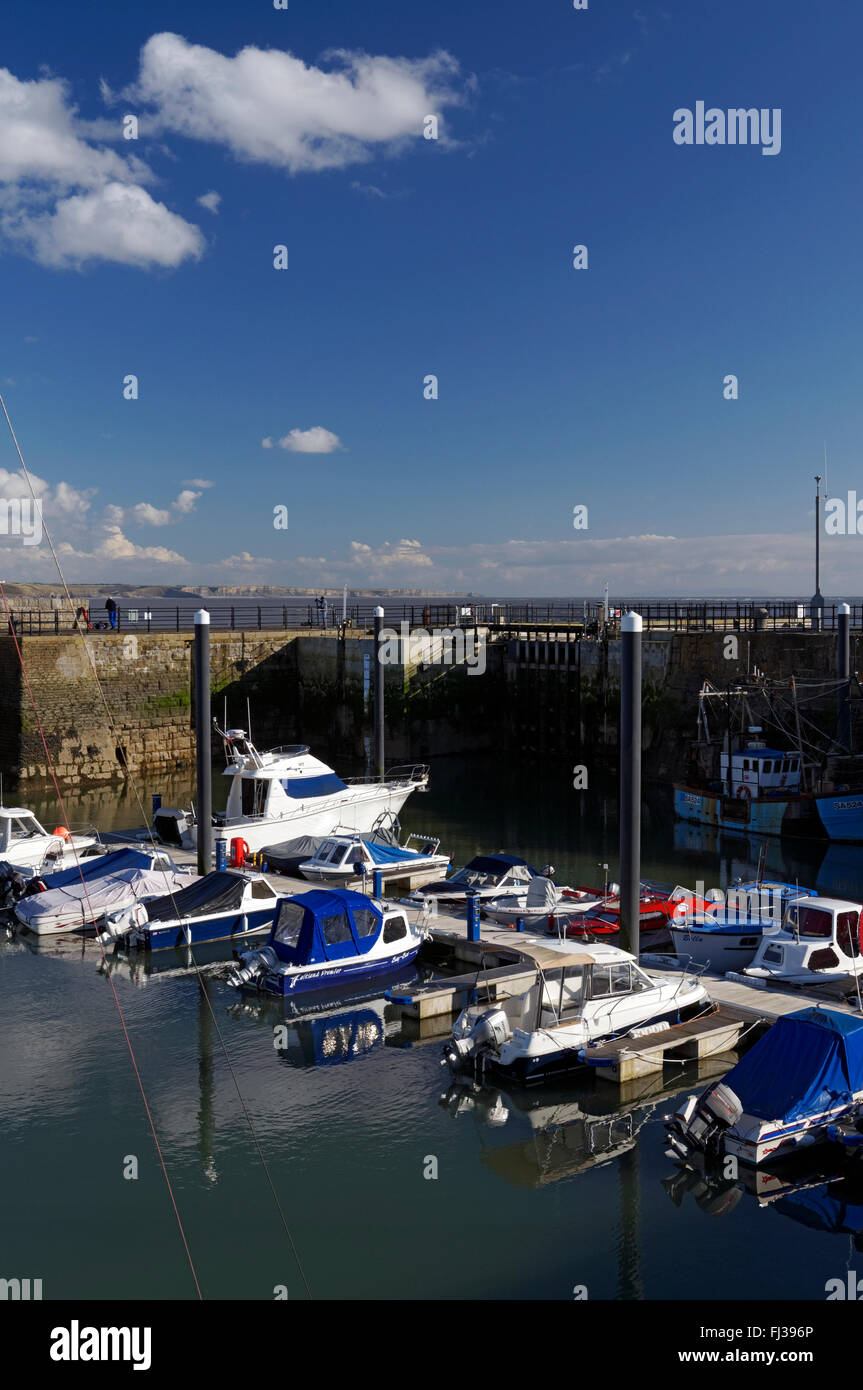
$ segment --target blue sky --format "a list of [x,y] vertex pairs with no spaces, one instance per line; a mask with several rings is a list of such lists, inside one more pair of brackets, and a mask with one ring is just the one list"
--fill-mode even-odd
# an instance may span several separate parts
[[[522,594],[642,593],[810,593],[813,477],[828,445],[828,491],[838,496],[860,485],[860,55],[863,19],[853,6],[780,0],[589,2],[404,4],[291,1],[287,12],[265,4],[31,5],[9,0],[0,79],[0,385],[69,579],[99,581],[414,587]],[[706,106],[781,109],[781,149],[675,144],[673,112]],[[824,538],[824,589],[859,593],[859,536]],[[54,580],[48,549],[2,535],[4,578]],[[23,495],[10,440],[0,445],[1,495]],[[573,245],[588,245],[589,269],[572,269]],[[122,139],[124,115],[138,116],[139,139]],[[422,138],[425,115],[439,116],[438,140]],[[288,270],[273,269],[274,245],[288,245]],[[573,531],[574,505],[588,506],[588,529]],[[138,376],[138,400],[122,398],[126,374]],[[439,399],[423,399],[426,375],[438,376]],[[738,376],[739,399],[723,399],[726,375]],[[288,507],[288,530],[273,529],[275,506]]]

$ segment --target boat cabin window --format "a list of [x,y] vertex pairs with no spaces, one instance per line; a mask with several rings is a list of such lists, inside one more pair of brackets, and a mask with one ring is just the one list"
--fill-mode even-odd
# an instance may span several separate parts
[[321,918],[321,925],[325,943],[330,946],[349,943],[353,940],[346,911],[343,910]]
[[628,961],[619,965],[603,966],[594,965],[589,972],[588,998],[594,999],[617,995],[627,994],[631,992],[631,967]]
[[391,943],[399,940],[407,935],[407,931],[405,923],[403,919],[399,917],[394,917],[387,921],[384,928],[383,939],[385,943]]
[[788,911],[786,919],[786,928],[790,931],[808,939],[832,939],[833,931],[833,921],[832,914],[826,910],[805,906],[791,906]]
[[288,947],[296,948],[304,917],[304,908],[299,904],[289,900],[283,902],[280,906],[274,940]]
[[854,911],[839,913],[837,919],[837,945],[848,956],[855,957],[860,954],[858,923],[858,914]]
[[24,839],[39,835],[40,831],[34,820],[17,817],[13,817],[10,822],[11,828],[11,839],[16,840]]
[[379,920],[376,913],[371,908],[354,908],[352,913],[357,936],[362,937],[376,934],[379,924]]
[[263,880],[254,880],[251,884],[251,895],[253,899],[270,899],[273,895],[272,890],[269,884]]

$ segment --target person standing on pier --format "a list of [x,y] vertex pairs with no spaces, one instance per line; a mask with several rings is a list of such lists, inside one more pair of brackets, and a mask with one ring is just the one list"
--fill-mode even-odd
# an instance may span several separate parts
[[108,614],[109,627],[113,630],[117,630],[117,605],[113,597],[109,596],[106,601],[105,608]]

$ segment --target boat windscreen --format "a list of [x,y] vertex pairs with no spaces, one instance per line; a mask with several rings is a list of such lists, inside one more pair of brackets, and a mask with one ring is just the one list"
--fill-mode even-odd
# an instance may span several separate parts
[[786,918],[786,929],[808,939],[832,939],[833,921],[832,914],[825,910],[816,908],[792,905],[789,909]]
[[217,871],[207,875],[173,895],[164,895],[148,903],[147,912],[150,921],[166,921],[184,917],[198,917],[241,907],[246,882],[241,875],[227,871]]
[[347,790],[346,785],[336,773],[328,773],[313,777],[280,779],[281,785],[290,798],[302,800],[326,796]]

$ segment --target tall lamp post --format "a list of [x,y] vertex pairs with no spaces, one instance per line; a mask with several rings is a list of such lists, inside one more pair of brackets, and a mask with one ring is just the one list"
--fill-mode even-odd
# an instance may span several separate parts
[[812,630],[821,630],[822,626],[824,602],[820,587],[820,540],[821,518],[821,502],[820,483],[823,475],[815,475],[816,486],[815,513],[815,579],[816,583],[815,592],[812,598],[810,608]]

